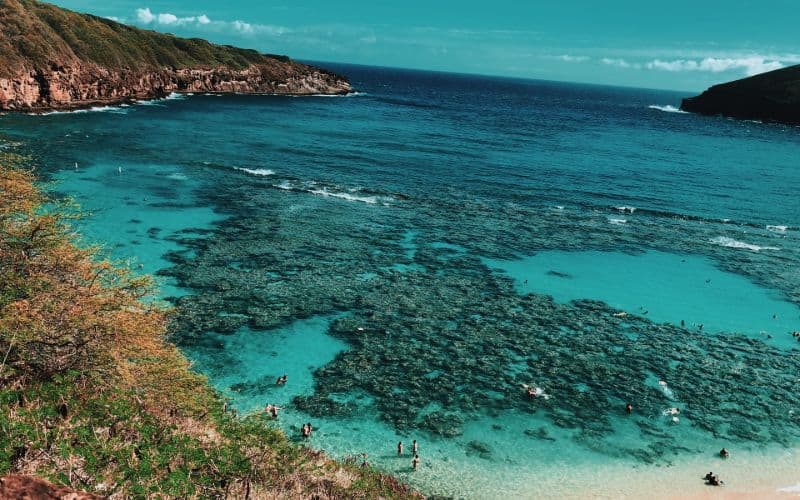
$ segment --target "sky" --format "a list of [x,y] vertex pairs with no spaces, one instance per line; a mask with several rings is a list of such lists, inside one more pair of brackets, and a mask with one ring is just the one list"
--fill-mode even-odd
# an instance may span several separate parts
[[225,0],[53,0],[54,4],[145,28],[287,55],[295,59],[337,62],[651,88],[698,91],[718,83],[800,63],[800,39],[797,35],[800,18],[800,3],[796,0],[672,0],[666,3],[647,0],[489,0],[357,0]]

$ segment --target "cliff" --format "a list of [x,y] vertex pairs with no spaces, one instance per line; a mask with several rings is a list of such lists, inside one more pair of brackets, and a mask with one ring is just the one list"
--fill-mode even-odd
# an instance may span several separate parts
[[790,124],[800,124],[800,65],[797,65],[714,86],[696,97],[684,99],[681,106],[681,110],[707,115],[722,115],[736,118],[757,120]]
[[143,30],[94,16],[76,13],[34,0],[0,0],[0,110],[35,111],[76,108],[167,96],[171,92],[227,92],[301,95],[314,94],[344,94],[352,90],[346,79],[318,68],[295,62],[284,56],[261,54],[256,51],[212,44],[204,40],[179,38],[172,35]]

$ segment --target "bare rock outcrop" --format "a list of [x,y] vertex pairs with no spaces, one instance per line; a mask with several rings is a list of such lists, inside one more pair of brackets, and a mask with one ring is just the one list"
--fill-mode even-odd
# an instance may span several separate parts
[[57,67],[48,71],[30,70],[10,78],[0,78],[0,109],[31,112],[59,109],[73,109],[96,105],[114,104],[136,100],[164,97],[173,92],[205,92],[304,95],[321,94],[342,95],[352,91],[346,80],[331,73],[302,64],[291,62],[286,64],[288,68],[277,68],[264,65],[255,65],[239,70],[223,67],[204,69],[185,68],[181,69],[169,68],[145,71],[128,69],[113,70],[91,65],[78,65],[70,67]]

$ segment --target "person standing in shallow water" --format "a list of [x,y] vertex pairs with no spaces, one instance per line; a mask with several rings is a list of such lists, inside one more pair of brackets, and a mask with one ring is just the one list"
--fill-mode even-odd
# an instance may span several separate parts
[[418,453],[418,444],[416,440],[413,440],[412,445],[412,453],[416,456]]
[[412,464],[413,470],[417,470],[419,463],[420,460],[418,455],[415,455],[412,461]]
[[398,456],[402,456],[403,452],[403,444],[401,440],[397,445],[397,452]]

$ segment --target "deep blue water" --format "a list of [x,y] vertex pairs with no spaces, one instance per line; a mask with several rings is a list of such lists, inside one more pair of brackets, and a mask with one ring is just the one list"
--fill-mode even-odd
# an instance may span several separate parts
[[[0,117],[1,140],[33,156],[43,177],[57,180],[53,190],[73,197],[93,214],[80,227],[89,241],[105,241],[110,255],[163,277],[163,294],[177,305],[174,338],[212,383],[246,412],[274,402],[286,406],[280,424],[293,436],[299,424],[313,419],[319,429],[312,444],[339,457],[368,451],[371,463],[431,492],[473,497],[529,495],[532,476],[557,478],[540,484],[542,496],[563,496],[563,487],[587,488],[599,466],[618,467],[606,477],[631,468],[694,463],[723,446],[750,453],[795,449],[800,436],[800,399],[795,390],[800,358],[792,332],[800,329],[800,129],[675,112],[682,93],[349,66],[333,66],[350,77],[358,93],[349,97],[189,96],[91,112]],[[412,473],[407,459],[393,458],[394,446],[399,439],[421,441],[422,469]],[[522,383],[538,387],[550,398],[525,396]],[[286,372],[291,382],[278,390],[273,380]],[[630,400],[637,410],[631,417],[619,411]],[[682,409],[677,421],[668,409]]]

